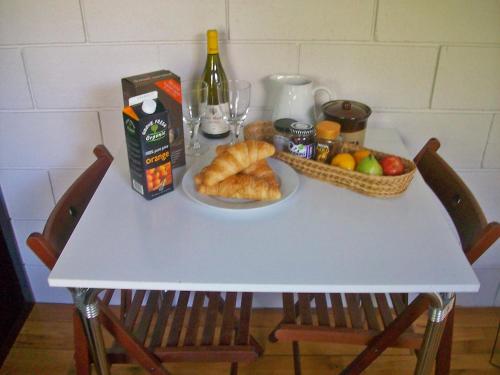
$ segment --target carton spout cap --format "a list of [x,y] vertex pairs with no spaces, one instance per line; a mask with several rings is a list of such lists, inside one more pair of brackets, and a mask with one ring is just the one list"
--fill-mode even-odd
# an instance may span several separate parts
[[156,110],[157,105],[154,99],[148,99],[144,101],[141,108],[144,113],[149,114],[153,114]]

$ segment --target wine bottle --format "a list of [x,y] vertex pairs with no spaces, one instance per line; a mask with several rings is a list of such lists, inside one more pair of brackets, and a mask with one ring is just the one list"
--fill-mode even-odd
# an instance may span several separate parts
[[208,84],[208,104],[206,113],[201,120],[201,128],[202,134],[208,138],[223,138],[229,136],[229,127],[223,118],[223,111],[221,106],[228,105],[227,100],[227,95],[220,100],[217,89],[218,86],[227,87],[227,79],[221,63],[218,48],[218,35],[216,30],[207,30],[207,58],[203,73],[201,78]]

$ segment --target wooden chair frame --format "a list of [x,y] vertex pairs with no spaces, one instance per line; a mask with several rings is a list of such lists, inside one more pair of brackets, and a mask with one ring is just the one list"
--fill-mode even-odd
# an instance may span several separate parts
[[[105,369],[103,375],[109,372],[108,363],[129,363],[135,361],[152,373],[167,375],[168,371],[162,366],[162,362],[190,361],[231,362],[231,375],[237,374],[238,362],[250,362],[262,354],[262,348],[249,332],[253,293],[242,293],[239,315],[237,309],[237,293],[227,293],[225,298],[214,292],[195,292],[187,327],[183,328],[190,292],[180,290],[177,303],[174,307],[174,291],[138,291],[120,290],[120,310],[117,314],[109,305],[115,290],[70,289],[76,305],[73,315],[74,328],[75,360],[78,375],[90,375],[92,360],[96,365],[96,370]],[[42,233],[33,233],[26,239],[29,246],[48,268],[52,269],[114,158],[104,146],[100,145],[93,150],[98,159],[74,182],[57,203],[50,216]],[[102,342],[101,325],[111,333],[116,342],[108,352],[98,345]],[[215,323],[218,314],[222,314],[222,326],[217,339]],[[208,304],[204,321],[202,318],[203,305],[207,299]],[[168,330],[166,325],[170,314],[173,319]],[[184,341],[179,341],[184,328],[185,332]],[[200,330],[203,336],[198,340]],[[102,292],[102,298],[96,298]]]
[[[435,357],[435,374],[449,374],[453,331],[454,309],[454,296],[442,296],[438,294],[421,294],[407,305],[407,295],[390,294],[396,317],[392,316],[385,295],[351,294],[345,295],[349,317],[346,319],[341,294],[330,294],[335,328],[330,325],[325,295],[300,293],[296,303],[293,294],[287,292],[283,297],[283,308],[284,316],[281,322],[269,336],[270,341],[292,341],[295,375],[301,374],[300,363],[299,340],[345,343],[366,345],[365,349],[343,370],[341,374],[359,374],[365,369],[389,347],[404,347],[414,349],[424,348],[418,357],[416,373],[428,373]],[[453,221],[459,235],[463,251],[471,264],[475,262],[500,236],[500,224],[496,222],[488,223],[479,204],[465,184],[447,163],[437,153],[441,143],[433,137],[425,145],[417,155],[414,160],[425,181],[432,189],[448,212]],[[431,316],[424,335],[415,334],[411,329],[412,323],[430,308]],[[318,325],[313,325],[311,303],[314,299]],[[366,315],[366,329],[361,316]],[[351,327],[346,326],[347,319],[351,322]],[[380,320],[385,328],[380,330]],[[377,306],[373,306],[373,300],[377,300]],[[378,319],[376,313],[377,308],[380,314]],[[300,316],[300,324],[296,321]]]

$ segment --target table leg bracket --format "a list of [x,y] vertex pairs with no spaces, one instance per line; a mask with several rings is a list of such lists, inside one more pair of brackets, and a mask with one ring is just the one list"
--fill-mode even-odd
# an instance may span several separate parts
[[86,336],[88,340],[92,358],[96,367],[96,372],[100,375],[109,375],[109,365],[107,361],[107,356],[103,341],[101,327],[98,321],[99,312],[99,308],[97,300],[97,296],[101,290],[97,289],[83,288],[76,288],[71,290],[75,305],[77,308],[84,327]]
[[429,374],[430,373],[440,344],[446,321],[447,316],[453,308],[455,303],[455,294],[451,293],[430,293],[426,295],[431,299],[431,304],[429,310],[429,317],[424,335],[424,339],[419,354],[414,374],[419,375]]

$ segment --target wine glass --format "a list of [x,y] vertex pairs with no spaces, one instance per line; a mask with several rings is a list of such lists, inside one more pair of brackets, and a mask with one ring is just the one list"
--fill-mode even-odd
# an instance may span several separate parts
[[198,133],[201,119],[205,114],[207,108],[208,88],[207,83],[201,80],[193,80],[191,81],[183,81],[181,85],[182,89],[182,110],[184,122],[189,126],[190,136],[190,142],[186,149],[186,155],[199,156],[208,150],[207,145],[199,142]]
[[219,103],[222,103],[221,107],[224,119],[230,127],[231,133],[230,145],[237,143],[239,138],[241,128],[247,116],[249,108],[250,102],[251,86],[250,82],[242,80],[229,80],[217,87],[218,99]]

